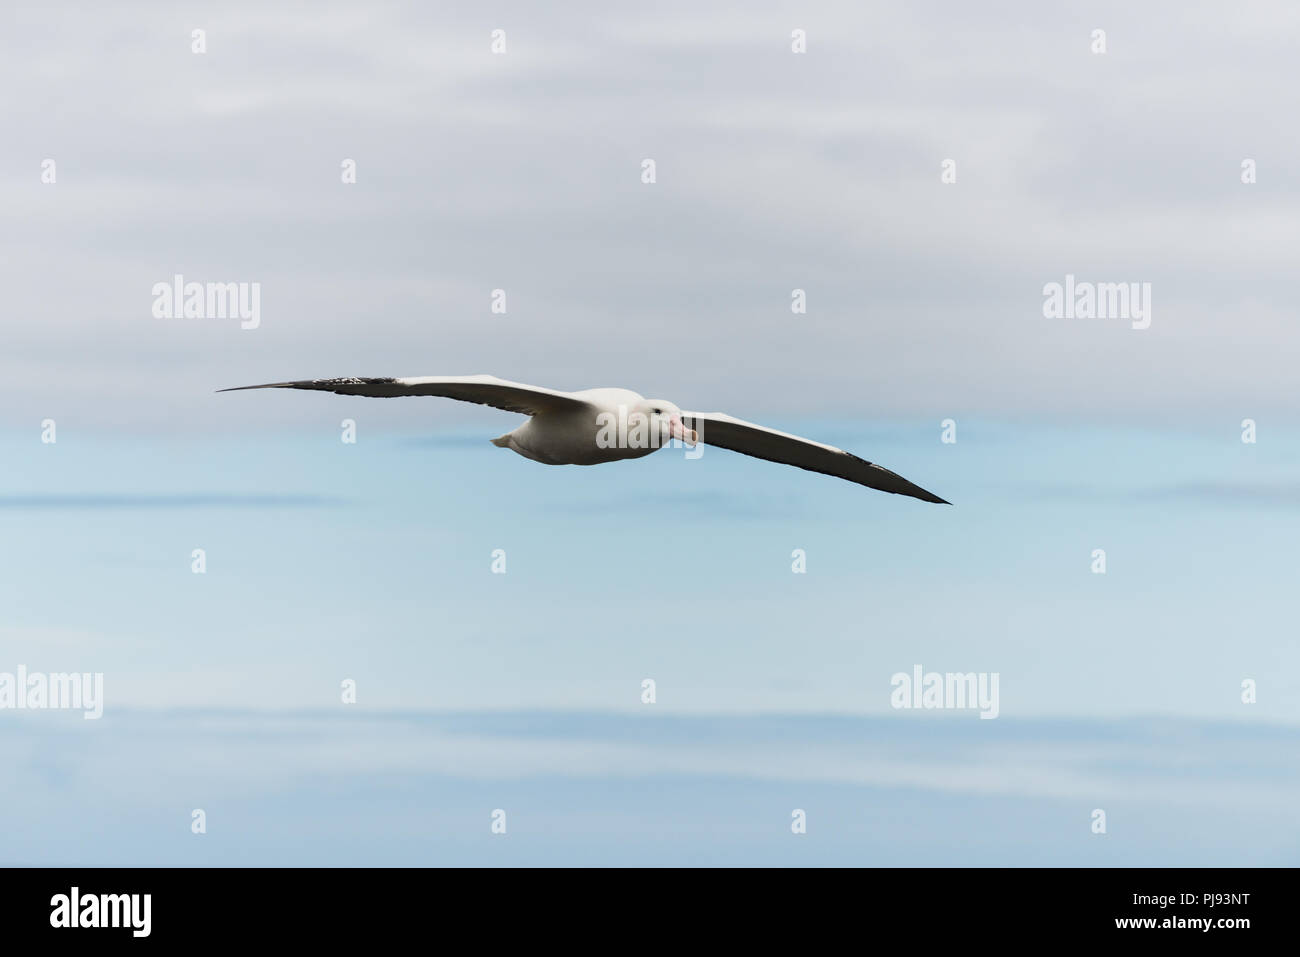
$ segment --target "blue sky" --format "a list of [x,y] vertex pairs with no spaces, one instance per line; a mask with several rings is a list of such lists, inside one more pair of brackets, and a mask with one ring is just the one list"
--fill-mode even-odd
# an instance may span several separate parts
[[[34,670],[104,671],[118,706],[300,708],[334,703],[342,678],[356,679],[365,708],[639,708],[640,680],[656,679],[660,708],[689,711],[888,711],[888,677],[913,667],[1000,673],[1004,713],[1025,716],[1179,715],[1199,718],[1299,720],[1296,651],[1285,638],[1296,502],[1283,495],[1296,468],[1296,443],[1271,433],[1252,447],[1228,421],[1218,435],[1095,428],[959,423],[957,444],[941,444],[939,424],[776,423],[862,450],[952,499],[945,509],[712,449],[695,461],[670,448],[641,461],[592,468],[539,466],[486,442],[515,417],[484,411],[482,429],[409,436],[371,432],[392,402],[270,392],[216,396],[237,420],[272,402],[317,400],[322,420],[313,434],[191,440],[61,432],[56,445],[42,445],[36,433],[7,436],[0,518],[7,540],[25,544],[3,555],[7,646]],[[359,442],[345,445],[332,422],[356,414]],[[1259,682],[1259,702],[1241,704],[1240,681]],[[190,572],[195,548],[206,550],[207,573]],[[808,573],[791,573],[793,550],[806,552]],[[1106,575],[1091,572],[1096,548],[1107,551]],[[496,548],[506,552],[506,574],[490,571]]]
[[[495,866],[530,865],[1152,866],[1295,866],[1300,847],[1295,814],[1297,745],[1293,732],[1273,726],[1177,721],[972,721],[950,716],[912,720],[843,716],[699,717],[665,713],[537,712],[379,715],[335,710],[282,715],[253,712],[116,712],[97,724],[64,714],[22,718],[0,738],[0,755],[15,772],[0,781],[7,819],[23,823],[4,832],[3,861],[10,864]],[[789,832],[794,808],[807,812],[807,834]],[[208,816],[205,835],[189,831],[194,807]],[[1107,813],[1107,834],[1091,833],[1093,810]],[[506,811],[506,833],[489,832],[494,810]]]
[[[10,819],[22,820],[0,852],[7,863],[156,864],[887,864],[1294,864],[1298,858],[1295,651],[1287,636],[1291,500],[1280,494],[1294,442],[1244,446],[1230,427],[1221,435],[972,423],[952,446],[938,442],[939,425],[780,423],[862,448],[922,479],[935,474],[957,505],[942,509],[711,449],[696,461],[670,449],[642,461],[592,469],[547,469],[489,445],[482,434],[372,435],[365,427],[387,403],[373,399],[355,445],[344,445],[326,418],[316,434],[197,441],[64,433],[52,447],[31,436],[7,436],[0,527],[11,548],[0,559],[8,669],[104,671],[105,717],[93,722],[64,712],[7,712],[0,750],[15,771],[0,793]],[[890,709],[891,676],[913,667],[1000,674],[1000,717]],[[793,808],[809,813],[808,835],[788,833]],[[1107,574],[1090,572],[1092,547],[1107,548]],[[1258,703],[1240,703],[1243,677],[1258,680]],[[194,807],[208,814],[208,834],[188,832]],[[504,838],[488,832],[495,808],[509,815]],[[194,547],[207,549],[208,572],[189,571]],[[342,679],[357,681],[357,704],[340,703]],[[808,573],[791,573],[791,549],[806,550]],[[1094,808],[1108,813],[1107,835],[1089,831]],[[640,702],[645,677],[656,680],[657,703]],[[490,573],[495,548],[507,553],[506,574]],[[220,397],[251,406],[279,394]],[[354,401],[312,396],[347,410]]]
[[[1217,4],[1097,4],[1069,12],[1032,4],[659,4],[651,11],[605,5],[322,3],[302,12],[244,3],[18,7],[1,47],[0,78],[25,92],[0,106],[0,261],[6,287],[0,366],[0,671],[103,672],[105,717],[0,710],[1,863],[334,863],[1295,864],[1300,660],[1293,635],[1300,472],[1294,285],[1300,169],[1293,59],[1298,15],[1290,4],[1255,3],[1226,20]],[[547,468],[490,445],[517,417],[439,400],[368,400],[309,393],[214,393],[224,387],[312,376],[482,374],[570,390],[615,385],[811,436],[885,465],[956,504],[941,508],[710,448],[696,461],[677,450],[598,468]],[[999,674],[1000,717],[894,711],[890,677],[914,668]],[[1152,284],[1152,324],[1044,318],[1042,287],[1065,279]],[[199,282],[260,282],[261,322],[154,318],[151,287],[179,273]],[[508,838],[488,834],[489,812],[510,812]],[[810,811],[806,838],[789,834],[791,808]],[[210,811],[209,834],[189,833],[192,808]],[[1111,816],[1105,837],[1089,831],[1094,807]],[[508,54],[491,54],[491,30],[506,29]],[[793,28],[807,30],[808,53],[789,52]],[[1093,29],[1107,30],[1108,52],[1089,52]],[[656,159],[658,182],[640,182],[643,159]]]

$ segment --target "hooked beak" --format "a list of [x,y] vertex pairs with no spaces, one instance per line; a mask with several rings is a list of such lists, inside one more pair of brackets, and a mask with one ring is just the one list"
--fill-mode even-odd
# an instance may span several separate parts
[[672,437],[680,440],[693,447],[698,441],[698,433],[693,429],[687,429],[679,416],[673,416],[670,421],[669,430]]

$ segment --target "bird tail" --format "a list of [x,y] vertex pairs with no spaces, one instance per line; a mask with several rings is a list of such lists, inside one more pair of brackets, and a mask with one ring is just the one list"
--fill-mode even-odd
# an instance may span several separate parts
[[510,434],[509,433],[490,440],[492,444],[498,447],[509,447],[510,443]]

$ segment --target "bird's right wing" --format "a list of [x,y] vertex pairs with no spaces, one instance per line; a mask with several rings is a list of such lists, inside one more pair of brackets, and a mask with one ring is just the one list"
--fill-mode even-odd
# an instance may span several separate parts
[[838,448],[741,420],[722,413],[682,412],[683,423],[698,431],[699,441],[754,457],[838,477],[870,488],[917,498],[930,503],[950,504],[941,498],[885,468]]
[[376,397],[437,396],[486,405],[507,411],[530,415],[542,412],[591,408],[589,403],[569,393],[512,382],[487,375],[468,376],[437,376],[394,378],[352,377],[290,381],[218,390],[222,392],[269,388],[286,388],[327,391],[339,394]]

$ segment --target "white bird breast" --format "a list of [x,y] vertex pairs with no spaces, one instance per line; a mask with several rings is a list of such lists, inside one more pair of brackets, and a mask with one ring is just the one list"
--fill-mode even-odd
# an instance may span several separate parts
[[575,411],[539,413],[511,434],[514,449],[530,458],[550,464],[592,465],[642,457],[655,451],[668,442],[666,422],[653,421],[643,413],[629,409],[626,404],[616,408],[595,408]]

